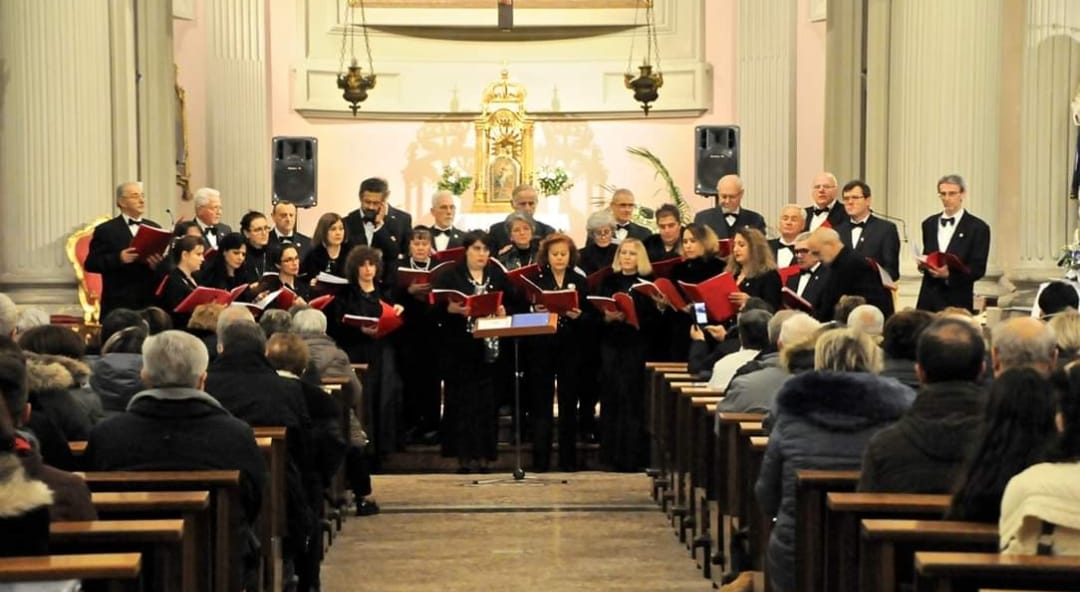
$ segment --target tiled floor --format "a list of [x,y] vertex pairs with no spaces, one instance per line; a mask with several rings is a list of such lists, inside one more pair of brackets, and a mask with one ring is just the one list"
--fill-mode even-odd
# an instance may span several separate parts
[[506,483],[472,486],[472,479],[453,475],[392,475],[375,477],[374,490],[384,513],[374,517],[350,518],[329,552],[323,567],[323,590],[330,592],[359,591],[552,591],[603,590],[648,591],[704,591],[712,590],[648,495],[648,479],[642,475],[585,472],[569,474],[547,473],[543,478],[568,480],[565,484]]

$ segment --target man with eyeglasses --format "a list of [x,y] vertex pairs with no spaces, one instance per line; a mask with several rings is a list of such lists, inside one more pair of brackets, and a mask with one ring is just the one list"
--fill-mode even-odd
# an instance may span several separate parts
[[871,209],[871,187],[861,180],[852,180],[844,185],[842,192],[842,201],[847,217],[841,225],[835,226],[844,244],[858,253],[873,260],[888,273],[894,281],[900,279],[899,260],[900,240],[896,225],[889,221],[875,215]]
[[952,269],[946,266],[936,267],[921,262],[919,266],[923,276],[916,308],[933,312],[952,306],[973,310],[973,284],[985,275],[990,243],[990,228],[985,222],[966,211],[963,206],[963,201],[966,196],[966,183],[960,175],[952,174],[942,177],[937,184],[938,196],[943,206],[942,212],[926,218],[922,223],[923,253],[943,252],[956,255],[968,270]]
[[613,242],[619,244],[626,238],[635,238],[644,242],[651,234],[648,228],[631,221],[636,208],[635,195],[627,188],[618,188],[613,194],[609,206],[615,221]]
[[175,236],[183,236],[187,234],[190,227],[197,226],[203,238],[203,242],[205,250],[217,249],[219,241],[232,231],[230,226],[221,222],[223,209],[220,191],[213,188],[204,187],[197,190],[194,195],[195,219],[177,223],[174,229]]
[[837,181],[835,176],[828,172],[822,172],[813,178],[811,190],[812,205],[805,208],[806,216],[804,231],[813,231],[824,225],[836,229],[846,218],[844,208],[837,198]]
[[789,277],[786,283],[786,287],[811,304],[815,311],[821,306],[822,296],[829,277],[829,269],[810,251],[809,244],[811,233],[803,232],[796,237],[794,243],[794,251],[795,261],[800,269],[800,273]]
[[700,211],[695,215],[694,222],[700,224],[704,224],[712,228],[719,239],[732,239],[736,229],[744,227],[756,228],[766,234],[766,223],[761,214],[741,207],[741,201],[744,195],[744,188],[741,180],[738,175],[731,174],[720,178],[717,184],[717,190],[720,206]]

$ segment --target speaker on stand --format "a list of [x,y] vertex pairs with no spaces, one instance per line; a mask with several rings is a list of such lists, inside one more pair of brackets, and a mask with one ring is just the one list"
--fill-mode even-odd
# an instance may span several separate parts
[[272,139],[272,203],[285,202],[294,204],[299,208],[309,208],[317,206],[317,139],[313,137],[289,137],[279,136]]
[[739,142],[740,128],[736,126],[696,126],[695,131],[695,193],[704,196],[712,196],[717,206],[717,183],[724,175],[739,174]]

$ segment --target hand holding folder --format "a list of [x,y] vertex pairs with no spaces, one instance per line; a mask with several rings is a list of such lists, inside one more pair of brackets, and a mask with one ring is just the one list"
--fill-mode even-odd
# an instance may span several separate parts
[[697,284],[691,284],[680,281],[679,285],[682,290],[692,302],[705,304],[707,314],[710,320],[721,323],[731,318],[737,313],[737,309],[728,296],[740,290],[731,273],[725,272]]
[[140,224],[137,231],[128,247],[135,249],[138,253],[137,261],[145,261],[154,255],[163,256],[171,243],[173,236],[172,232],[144,224]]
[[502,292],[498,291],[477,295],[467,295],[459,291],[450,289],[432,289],[429,299],[430,304],[443,304],[454,303],[466,309],[466,316],[473,318],[497,315],[502,304]]
[[381,301],[381,313],[379,317],[373,317],[345,314],[342,319],[342,324],[360,329],[378,339],[383,338],[403,326],[404,321],[397,309],[385,302]]
[[618,313],[622,313],[623,317],[623,321],[637,329],[641,328],[633,298],[629,294],[620,292],[615,294],[611,297],[597,296],[588,296],[587,299],[595,307],[603,312]]

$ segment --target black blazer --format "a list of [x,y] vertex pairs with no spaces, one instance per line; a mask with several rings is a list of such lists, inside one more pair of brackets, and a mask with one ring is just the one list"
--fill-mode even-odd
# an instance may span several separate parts
[[853,245],[851,240],[853,227],[849,218],[834,228],[839,234],[844,245],[855,250],[859,254],[873,259],[890,274],[893,280],[898,280],[900,276],[899,265],[900,240],[896,225],[889,221],[870,214],[865,223],[858,245]]
[[[834,202],[827,216],[827,220],[833,229],[837,229],[839,225],[848,220],[846,211],[841,201],[837,198]],[[804,226],[804,231],[809,231],[815,207],[812,205],[804,208],[806,216]]]
[[276,228],[271,230],[270,237],[268,245],[293,244],[297,246],[301,260],[305,257],[312,247],[311,238],[298,232],[294,232],[291,236],[284,239],[277,233]]
[[408,237],[412,227],[411,215],[390,206],[382,227],[374,233],[374,237],[366,236],[363,220],[363,213],[361,209],[352,210],[344,219],[348,242],[353,246],[360,245],[368,245],[378,248],[383,252],[384,272],[389,269],[396,269],[397,261],[407,255],[407,246]]
[[347,242],[342,244],[337,260],[331,260],[327,250],[323,245],[315,246],[303,259],[301,265],[301,275],[309,280],[314,278],[324,271],[340,277],[345,277],[345,261],[353,245]]
[[894,311],[892,296],[882,284],[880,275],[863,256],[844,246],[829,266],[830,271],[827,284],[821,297],[821,306],[815,309],[815,316],[820,322],[832,321],[836,305],[843,295],[856,295],[864,297],[868,303],[879,308],[887,319]]
[[781,278],[777,270],[770,270],[757,276],[745,279],[739,285],[739,290],[747,294],[752,297],[757,297],[762,299],[772,307],[773,312],[780,310],[781,306],[781,290],[783,286]]
[[649,260],[654,263],[658,261],[662,261],[675,258],[681,256],[681,237],[676,242],[674,249],[669,251],[665,247],[659,234],[653,234],[643,240]]
[[758,213],[741,207],[732,226],[728,226],[725,215],[720,207],[714,207],[699,212],[695,215],[694,222],[707,225],[713,229],[719,239],[731,239],[736,228],[747,227],[758,228],[762,233],[766,233],[766,224],[764,218]]
[[652,233],[647,227],[632,222],[628,222],[624,227],[627,231],[626,238],[635,238],[641,241],[644,241],[650,237]]
[[[193,226],[198,226],[197,220],[178,222],[174,227],[174,232],[175,236],[182,236],[186,235],[188,229]],[[231,226],[223,223],[219,223],[214,227],[217,244],[228,234],[232,232]],[[206,235],[203,235],[203,244],[205,249],[209,249],[213,247]]]
[[[935,312],[949,306],[957,306],[971,310],[973,306],[973,284],[985,275],[990,243],[990,228],[985,222],[965,210],[946,251],[959,257],[970,270],[970,274],[962,274],[950,271],[950,277],[946,279],[934,278],[924,271],[916,308]],[[937,241],[937,232],[940,225],[941,214],[936,214],[925,219],[922,224],[924,254],[940,250]]]
[[[444,250],[446,250],[463,246],[463,239],[465,231],[453,226],[449,230],[449,242]],[[436,232],[438,232],[434,226],[430,226],[429,229],[433,236],[431,248],[434,253],[438,250],[435,245],[434,236]],[[403,261],[407,261],[409,256],[407,246],[403,251]]]
[[[109,312],[118,308],[142,309],[153,304],[155,299],[154,293],[160,281],[161,275],[144,263],[136,262],[125,264],[120,261],[120,252],[129,247],[133,237],[123,216],[118,216],[97,226],[93,233],[84,267],[86,271],[102,274],[102,285],[101,318],[105,318]],[[144,218],[141,222],[147,225],[160,228],[157,223]]]
[[[778,254],[781,247],[788,248],[788,245],[781,245],[780,238],[774,238],[767,241],[775,260],[779,266]],[[792,255],[791,261],[788,266],[796,264],[794,253],[794,244],[791,245]]]
[[[830,272],[828,267],[823,264],[819,264],[816,270],[812,272],[810,279],[800,296],[809,302],[814,308],[814,314],[820,308]],[[788,278],[786,287],[798,294],[798,286],[801,275],[797,274]]]
[[[488,232],[495,246],[495,254],[511,242],[504,220],[493,224],[489,227]],[[534,218],[535,228],[533,239],[540,240],[550,234],[555,232],[554,228]]]

